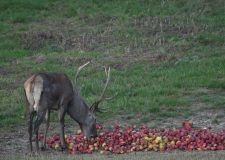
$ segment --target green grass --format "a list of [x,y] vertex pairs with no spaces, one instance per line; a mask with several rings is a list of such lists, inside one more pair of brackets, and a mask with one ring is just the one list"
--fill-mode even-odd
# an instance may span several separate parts
[[[74,1],[70,0],[65,2],[56,0],[43,1],[21,0],[5,1],[1,0],[0,27],[0,127],[24,123],[23,81],[32,73],[41,71],[56,72],[64,72],[73,80],[77,67],[88,60],[92,60],[93,64],[85,69],[79,78],[78,87],[86,101],[90,104],[98,97],[104,84],[105,75],[101,65],[108,65],[112,67],[111,80],[107,92],[109,96],[117,95],[113,100],[102,103],[101,107],[108,107],[110,112],[99,115],[100,119],[109,119],[119,114],[146,114],[139,122],[144,123],[150,120],[147,114],[153,114],[157,118],[188,116],[192,114],[191,106],[200,101],[210,108],[221,109],[225,101],[223,90],[225,86],[224,79],[225,63],[225,37],[225,27],[224,4],[223,0],[218,0],[217,3],[199,0],[195,1],[158,1],[154,0],[148,1],[123,0],[111,1]],[[198,93],[202,89],[207,89],[209,93]]]

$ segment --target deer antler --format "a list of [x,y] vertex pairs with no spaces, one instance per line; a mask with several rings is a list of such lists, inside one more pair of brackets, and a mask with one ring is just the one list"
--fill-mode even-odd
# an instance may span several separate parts
[[110,78],[110,66],[107,71],[106,67],[104,67],[105,69],[105,71],[107,78],[105,85],[101,94],[101,95],[98,100],[94,102],[90,108],[90,110],[94,112],[99,111],[97,112],[102,112],[98,107],[99,103],[103,101],[104,99],[108,99],[110,98],[105,98],[105,92],[107,88]]
[[79,67],[76,74],[75,79],[75,85],[77,82],[78,76],[81,70],[91,62],[89,60],[88,62]]

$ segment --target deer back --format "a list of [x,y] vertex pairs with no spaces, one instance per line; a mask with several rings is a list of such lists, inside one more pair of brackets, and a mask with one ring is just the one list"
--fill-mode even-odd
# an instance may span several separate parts
[[48,109],[58,109],[58,106],[62,104],[63,103],[69,103],[69,102],[73,97],[73,89],[71,81],[68,78],[65,74],[59,73],[39,73],[31,76],[25,81],[24,86],[25,91],[27,99],[28,102],[30,106],[34,106],[32,107],[36,112],[41,103],[51,108]]

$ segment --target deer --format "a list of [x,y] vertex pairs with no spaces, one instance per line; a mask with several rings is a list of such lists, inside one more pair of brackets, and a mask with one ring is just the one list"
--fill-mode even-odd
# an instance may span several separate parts
[[[24,88],[26,100],[26,108],[28,129],[29,139],[29,151],[33,153],[32,139],[34,133],[36,136],[35,141],[36,151],[39,152],[38,131],[41,124],[45,122],[43,142],[42,145],[42,149],[46,149],[46,141],[47,131],[49,127],[49,123],[50,111],[54,110],[58,111],[58,116],[60,128],[60,135],[61,149],[64,150],[67,148],[65,140],[64,127],[64,118],[66,113],[75,121],[79,124],[80,128],[86,138],[97,137],[96,124],[96,119],[95,112],[102,112],[102,109],[99,108],[99,104],[106,99],[112,99],[105,97],[105,92],[107,88],[109,82],[110,76],[110,67],[105,68],[106,78],[107,78],[102,92],[99,98],[90,106],[89,106],[81,96],[78,89],[74,88],[72,83],[66,74],[62,73],[51,73],[43,72],[34,74],[29,77],[24,83]],[[90,62],[88,62],[78,68],[75,78],[75,86],[80,72]]]

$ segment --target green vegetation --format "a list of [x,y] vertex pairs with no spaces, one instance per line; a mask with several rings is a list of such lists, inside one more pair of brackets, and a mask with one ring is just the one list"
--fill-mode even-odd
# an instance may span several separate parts
[[109,108],[109,112],[100,115],[101,119],[111,118],[118,114],[146,114],[139,122],[145,123],[151,120],[150,114],[157,118],[176,116],[190,116],[193,112],[193,106],[198,103],[203,103],[206,107],[201,109],[222,109],[225,102],[224,94],[225,84],[224,74],[225,70],[225,5],[223,0],[212,1],[208,0],[189,1],[185,0],[172,1],[142,0],[119,0],[113,1],[107,0],[103,1],[91,0],[64,1],[54,0],[12,0],[8,1],[0,0],[0,100],[0,127],[24,123],[24,108],[23,81],[32,73],[41,71],[56,72],[65,72],[73,80],[77,67],[90,59],[93,63],[82,72],[78,84],[82,95],[90,105],[101,92],[105,78],[101,65],[108,65],[112,67],[111,80],[106,94],[110,96],[118,94],[113,100],[105,102],[100,106]]

